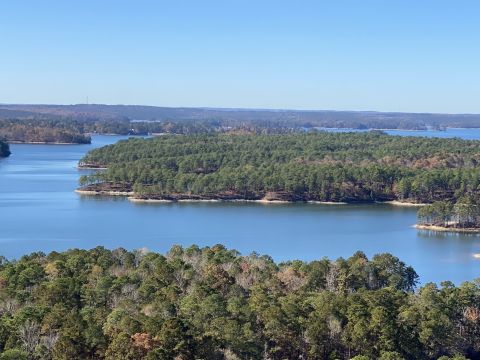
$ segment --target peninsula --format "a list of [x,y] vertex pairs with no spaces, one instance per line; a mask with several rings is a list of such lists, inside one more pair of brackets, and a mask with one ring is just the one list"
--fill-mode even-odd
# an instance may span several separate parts
[[80,166],[107,168],[80,178],[81,191],[93,194],[112,194],[112,188],[121,193],[133,193],[132,198],[137,201],[219,200],[285,201],[294,202],[386,202],[422,204],[446,200],[455,200],[468,190],[476,188],[475,182],[480,173],[476,165],[480,160],[480,142],[455,139],[443,139],[390,136],[378,131],[363,133],[332,133],[319,131],[305,133],[266,135],[241,135],[223,134],[180,136],[165,136],[148,139],[131,139],[90,151],[80,162]]
[[418,224],[415,226],[419,229],[436,231],[455,232],[480,233],[480,210],[478,206],[480,199],[477,193],[470,192],[458,198],[457,202],[445,201],[438,201],[423,207],[418,212]]

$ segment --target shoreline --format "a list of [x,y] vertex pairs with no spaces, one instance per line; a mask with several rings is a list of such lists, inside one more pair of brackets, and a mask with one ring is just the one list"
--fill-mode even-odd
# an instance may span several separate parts
[[345,202],[341,202],[323,201],[319,201],[311,200],[313,201],[308,201],[305,203],[311,204],[328,205],[347,205],[350,203]]
[[428,204],[422,203],[404,202],[397,200],[394,200],[390,201],[379,202],[377,203],[383,204],[387,204],[395,206],[406,207],[421,207],[426,205]]
[[445,232],[464,233],[470,233],[474,234],[476,233],[480,233],[480,228],[460,228],[446,227],[434,225],[427,225],[415,224],[413,227],[419,230],[425,230],[441,232]]
[[[294,204],[298,203],[324,205],[334,206],[339,205],[366,204],[384,204],[401,207],[421,207],[428,204],[422,203],[405,202],[397,200],[368,202],[350,202],[340,201],[336,202],[332,201],[306,200],[295,198],[290,199],[274,198],[268,197],[247,199],[230,195],[220,194],[217,196],[188,195],[184,194],[171,194],[160,196],[145,197],[139,196],[133,191],[129,190],[119,191],[120,190],[97,189],[88,190],[80,188],[76,188],[75,192],[81,195],[96,196],[127,196],[129,201],[136,203],[158,203],[181,202],[246,202],[268,204]],[[83,167],[78,167],[79,170],[103,170],[107,168],[93,167]]]
[[93,196],[131,196],[135,194],[133,192],[123,191],[99,191],[85,190],[75,189],[74,192],[80,195]]
[[132,191],[120,191],[98,190],[89,190],[75,189],[74,192],[80,195],[87,196],[122,196],[127,197],[130,202],[137,203],[172,203],[177,202],[181,203],[196,202],[214,203],[223,202],[236,202],[249,203],[272,204],[289,204],[302,203],[316,205],[347,205],[350,203],[344,202],[318,201],[273,200],[269,200],[265,198],[259,199],[225,198],[182,198],[178,199],[172,198],[141,198],[135,197],[135,193]]
[[86,143],[68,142],[38,142],[30,141],[32,142],[18,141],[6,141],[10,144],[17,144],[36,145],[90,145],[91,143]]
[[323,205],[346,205],[349,203],[343,202],[332,202],[310,201],[297,201],[277,200],[257,199],[259,200],[243,199],[190,199],[180,199],[176,200],[168,199],[146,199],[136,198],[130,195],[127,199],[131,202],[136,203],[173,203],[177,202],[182,203],[218,203],[222,202],[235,203],[235,202],[242,203],[272,204],[292,204],[299,203]]

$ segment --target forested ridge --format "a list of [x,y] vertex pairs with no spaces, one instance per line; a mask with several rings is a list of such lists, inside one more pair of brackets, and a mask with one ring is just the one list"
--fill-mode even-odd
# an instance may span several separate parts
[[0,359],[104,359],[111,360],[166,359],[363,359],[444,359],[448,356],[479,358],[480,344],[480,287],[478,282],[467,282],[457,287],[451,283],[427,284],[416,290],[417,276],[413,269],[390,254],[381,254],[369,259],[360,251],[347,259],[329,260],[325,258],[311,262],[293,261],[277,264],[270,257],[253,254],[242,257],[238,252],[217,246],[203,248],[174,246],[166,255],[140,250],[131,252],[121,249],[111,251],[100,247],[90,250],[71,250],[61,253],[34,253],[13,261],[1,260],[0,269]]
[[266,124],[270,127],[287,127],[294,128],[309,127],[352,128],[359,129],[410,129],[415,130],[431,128],[440,129],[447,127],[461,127],[478,128],[480,124],[480,114],[445,114],[360,111],[301,110],[261,109],[195,108],[181,107],[177,108],[167,107],[128,105],[83,104],[69,105],[12,105],[5,104],[0,106],[0,118],[37,119],[44,119],[48,118],[96,121],[101,122],[116,122],[124,120],[135,120],[179,123],[190,122],[205,122],[237,127],[242,124]]
[[0,138],[0,158],[3,157],[7,157],[11,154],[9,146],[7,142],[3,141]]
[[133,189],[139,198],[185,198],[259,199],[263,198],[296,201],[325,201],[366,202],[394,200],[428,203],[440,200],[454,200],[468,193],[477,193],[480,182],[480,142],[467,140],[390,136],[380,132],[356,133],[315,132],[311,133],[272,135],[235,135],[227,134],[176,136],[163,136],[150,139],[132,139],[91,151],[81,160],[80,165],[108,167],[108,170],[81,177],[80,184],[88,189],[99,189],[110,186],[123,186],[127,189]]
[[0,119],[0,135],[11,141],[24,142],[59,142],[88,143],[92,134],[139,135],[162,134],[206,134],[218,132],[225,133],[235,132],[244,133],[284,133],[305,131],[299,127],[287,126],[281,122],[271,121],[239,121],[195,120],[186,120],[178,119],[174,121],[167,120],[159,121],[133,121],[123,118],[106,119],[84,118],[79,119],[71,118],[36,118],[32,119]]
[[86,135],[77,128],[71,123],[62,121],[44,120],[0,120],[0,136],[10,142],[31,143],[75,143],[82,144],[91,142],[90,137]]

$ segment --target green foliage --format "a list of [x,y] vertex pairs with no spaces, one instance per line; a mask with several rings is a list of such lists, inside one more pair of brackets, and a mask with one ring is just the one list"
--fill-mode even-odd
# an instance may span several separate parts
[[419,223],[425,225],[430,225],[439,226],[447,228],[457,228],[461,229],[470,228],[480,228],[480,199],[479,194],[473,194],[469,193],[462,196],[454,203],[446,202],[444,201],[438,202],[422,207],[418,212]]
[[[8,141],[13,142],[66,143],[80,143],[78,144],[90,143],[90,137],[83,134],[82,130],[75,126],[74,122],[55,120],[0,120],[0,136]],[[2,152],[2,146],[0,142],[0,155]]]
[[105,170],[81,178],[81,186],[116,185],[135,192],[141,198],[177,198],[272,199],[296,201],[325,201],[368,202],[399,199],[417,202],[429,202],[457,199],[468,193],[476,192],[480,184],[480,170],[476,165],[480,160],[480,142],[455,139],[443,139],[389,136],[379,132],[361,133],[337,133],[315,132],[311,133],[274,135],[222,135],[162,136],[151,139],[132,139],[91,151],[81,160],[81,164],[109,167]]
[[220,245],[204,248],[175,246],[165,255],[145,251],[107,250],[100,247],[90,250],[72,250],[62,253],[34,253],[12,262],[3,260],[0,264],[0,351],[7,355],[19,349],[28,353],[28,359],[256,359],[262,358],[279,359],[435,359],[441,356],[471,355],[480,353],[480,284],[472,282],[456,287],[448,282],[439,287],[430,283],[414,292],[417,277],[413,269],[389,254],[379,254],[370,259],[360,252],[347,259],[327,260],[309,262],[295,261],[277,264],[269,257],[255,254],[243,256]]
[[9,349],[0,354],[0,360],[28,360],[28,353],[22,350],[18,349]]

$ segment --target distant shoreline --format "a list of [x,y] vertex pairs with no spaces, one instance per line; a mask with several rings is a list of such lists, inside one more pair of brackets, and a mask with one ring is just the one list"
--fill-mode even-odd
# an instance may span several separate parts
[[10,144],[18,144],[37,145],[88,145],[92,143],[71,142],[35,142],[31,141],[27,142],[23,141],[6,141]]

